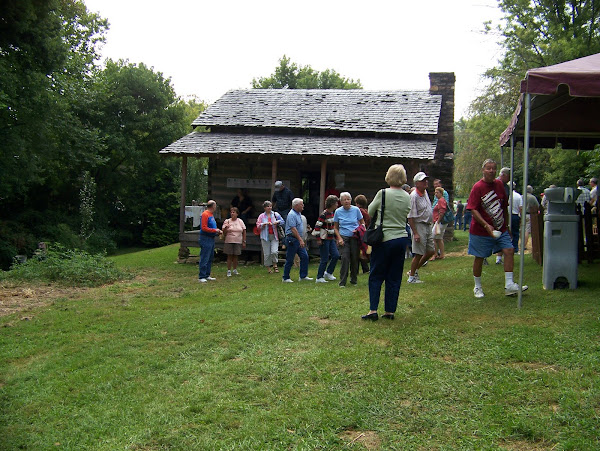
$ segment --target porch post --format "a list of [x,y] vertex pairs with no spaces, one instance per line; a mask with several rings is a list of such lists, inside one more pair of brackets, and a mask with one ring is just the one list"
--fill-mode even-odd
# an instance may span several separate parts
[[277,180],[278,162],[277,157],[273,157],[272,162],[272,171],[271,180],[270,195],[269,199],[271,199],[273,195],[274,191],[274,185]]
[[183,156],[182,160],[181,175],[181,192],[180,211],[179,232],[181,235],[184,231],[185,215],[186,191],[187,166],[187,157]]
[[321,162],[321,166],[320,189],[319,211],[319,215],[324,209],[325,201],[324,197],[326,186],[327,164],[327,158],[324,158]]

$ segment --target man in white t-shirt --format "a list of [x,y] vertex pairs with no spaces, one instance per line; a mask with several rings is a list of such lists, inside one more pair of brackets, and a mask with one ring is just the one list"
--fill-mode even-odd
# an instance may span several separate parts
[[597,183],[598,179],[596,177],[592,177],[589,182],[589,183],[592,188],[590,192],[590,203],[592,207],[597,207]]
[[514,253],[518,253],[518,245],[520,234],[520,222],[522,209],[523,205],[523,201],[522,196],[513,189],[517,184],[513,182],[512,201],[509,197],[509,208],[511,212],[511,230],[512,242],[514,249]]

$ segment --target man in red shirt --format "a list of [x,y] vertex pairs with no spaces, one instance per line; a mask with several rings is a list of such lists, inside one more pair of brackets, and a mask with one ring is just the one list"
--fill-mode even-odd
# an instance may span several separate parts
[[[505,285],[505,296],[516,295],[519,291],[519,285],[513,281],[514,250],[508,228],[508,222],[510,217],[508,213],[508,198],[502,182],[496,179],[497,164],[494,160],[488,159],[482,164],[483,178],[474,185],[471,191],[466,207],[472,213],[473,219],[472,226],[469,230],[469,241],[468,254],[474,256],[473,273],[475,283],[474,294],[476,298],[484,298],[481,282],[482,268],[484,259],[493,254],[501,251],[504,257]],[[523,285],[522,292],[529,288]]]

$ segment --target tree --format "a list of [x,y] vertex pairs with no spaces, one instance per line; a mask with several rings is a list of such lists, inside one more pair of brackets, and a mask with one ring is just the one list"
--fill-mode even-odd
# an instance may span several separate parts
[[[106,226],[126,232],[124,242],[130,244],[139,243],[143,240],[145,244],[165,244],[165,235],[171,236],[172,242],[177,241],[178,215],[177,202],[173,203],[169,195],[173,192],[178,199],[179,162],[165,159],[158,154],[160,150],[186,133],[190,125],[185,123],[186,111],[183,103],[177,98],[169,79],[165,79],[160,72],[156,72],[142,64],[107,60],[105,69],[97,74],[92,91],[94,93],[86,120],[100,131],[99,139],[102,144],[94,174],[98,187],[97,213]],[[170,219],[160,219],[165,229],[160,238],[155,241],[144,231],[161,213]]]
[[[86,88],[97,58],[96,45],[103,40],[107,22],[96,15],[88,13],[83,3],[69,0],[4,0],[0,9],[0,151],[0,198],[3,202],[0,216],[14,213],[33,200],[39,204],[46,203],[49,195],[63,192],[64,184],[72,182],[72,173],[82,173],[75,168],[91,158],[95,151],[95,132],[81,124],[72,107],[84,101]],[[69,168],[74,170],[68,176]]]
[[[471,103],[468,118],[457,124],[455,179],[459,184],[470,178],[463,172],[465,168],[475,166],[482,156],[480,150],[487,147],[489,157],[499,156],[498,139],[500,134],[508,124],[518,99],[521,81],[528,69],[551,65],[600,52],[600,6],[596,0],[499,0],[499,6],[504,14],[503,23],[495,29],[501,36],[500,44],[504,53],[497,66],[484,72],[489,82],[485,92]],[[579,154],[572,151],[552,151],[537,149],[530,156],[530,182],[538,191],[552,183],[563,183],[570,185],[587,170],[587,175],[592,175],[589,171],[600,166],[598,152]],[[517,182],[522,171],[522,158],[515,157],[515,173]],[[485,29],[488,33],[493,31],[488,22]],[[543,171],[531,171],[537,164]]]
[[299,66],[284,55],[279,61],[279,65],[271,76],[267,77],[253,78],[252,85],[254,89],[280,89],[284,88],[295,89],[363,89],[360,80],[347,79],[343,77],[334,70],[328,69],[322,72],[316,71],[310,66]]
[[[475,112],[480,112],[491,105],[503,114],[511,114],[518,97],[520,82],[528,69],[556,64],[600,52],[600,6],[597,0],[499,0],[499,6],[504,15],[502,24],[496,27],[496,31],[502,36],[500,44],[504,53],[497,66],[485,72],[485,76],[491,81],[485,93],[474,102]],[[493,30],[488,23],[485,31],[489,33]]]

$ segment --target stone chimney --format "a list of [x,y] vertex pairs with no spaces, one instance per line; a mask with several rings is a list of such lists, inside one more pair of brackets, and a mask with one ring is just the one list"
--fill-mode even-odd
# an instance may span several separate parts
[[438,72],[429,74],[430,82],[430,94],[435,95],[442,95],[442,104],[438,127],[438,139],[434,161],[428,165],[430,180],[438,178],[440,179],[445,190],[448,191],[451,201],[453,200],[453,168],[454,146],[454,111],[455,75],[453,72]]

